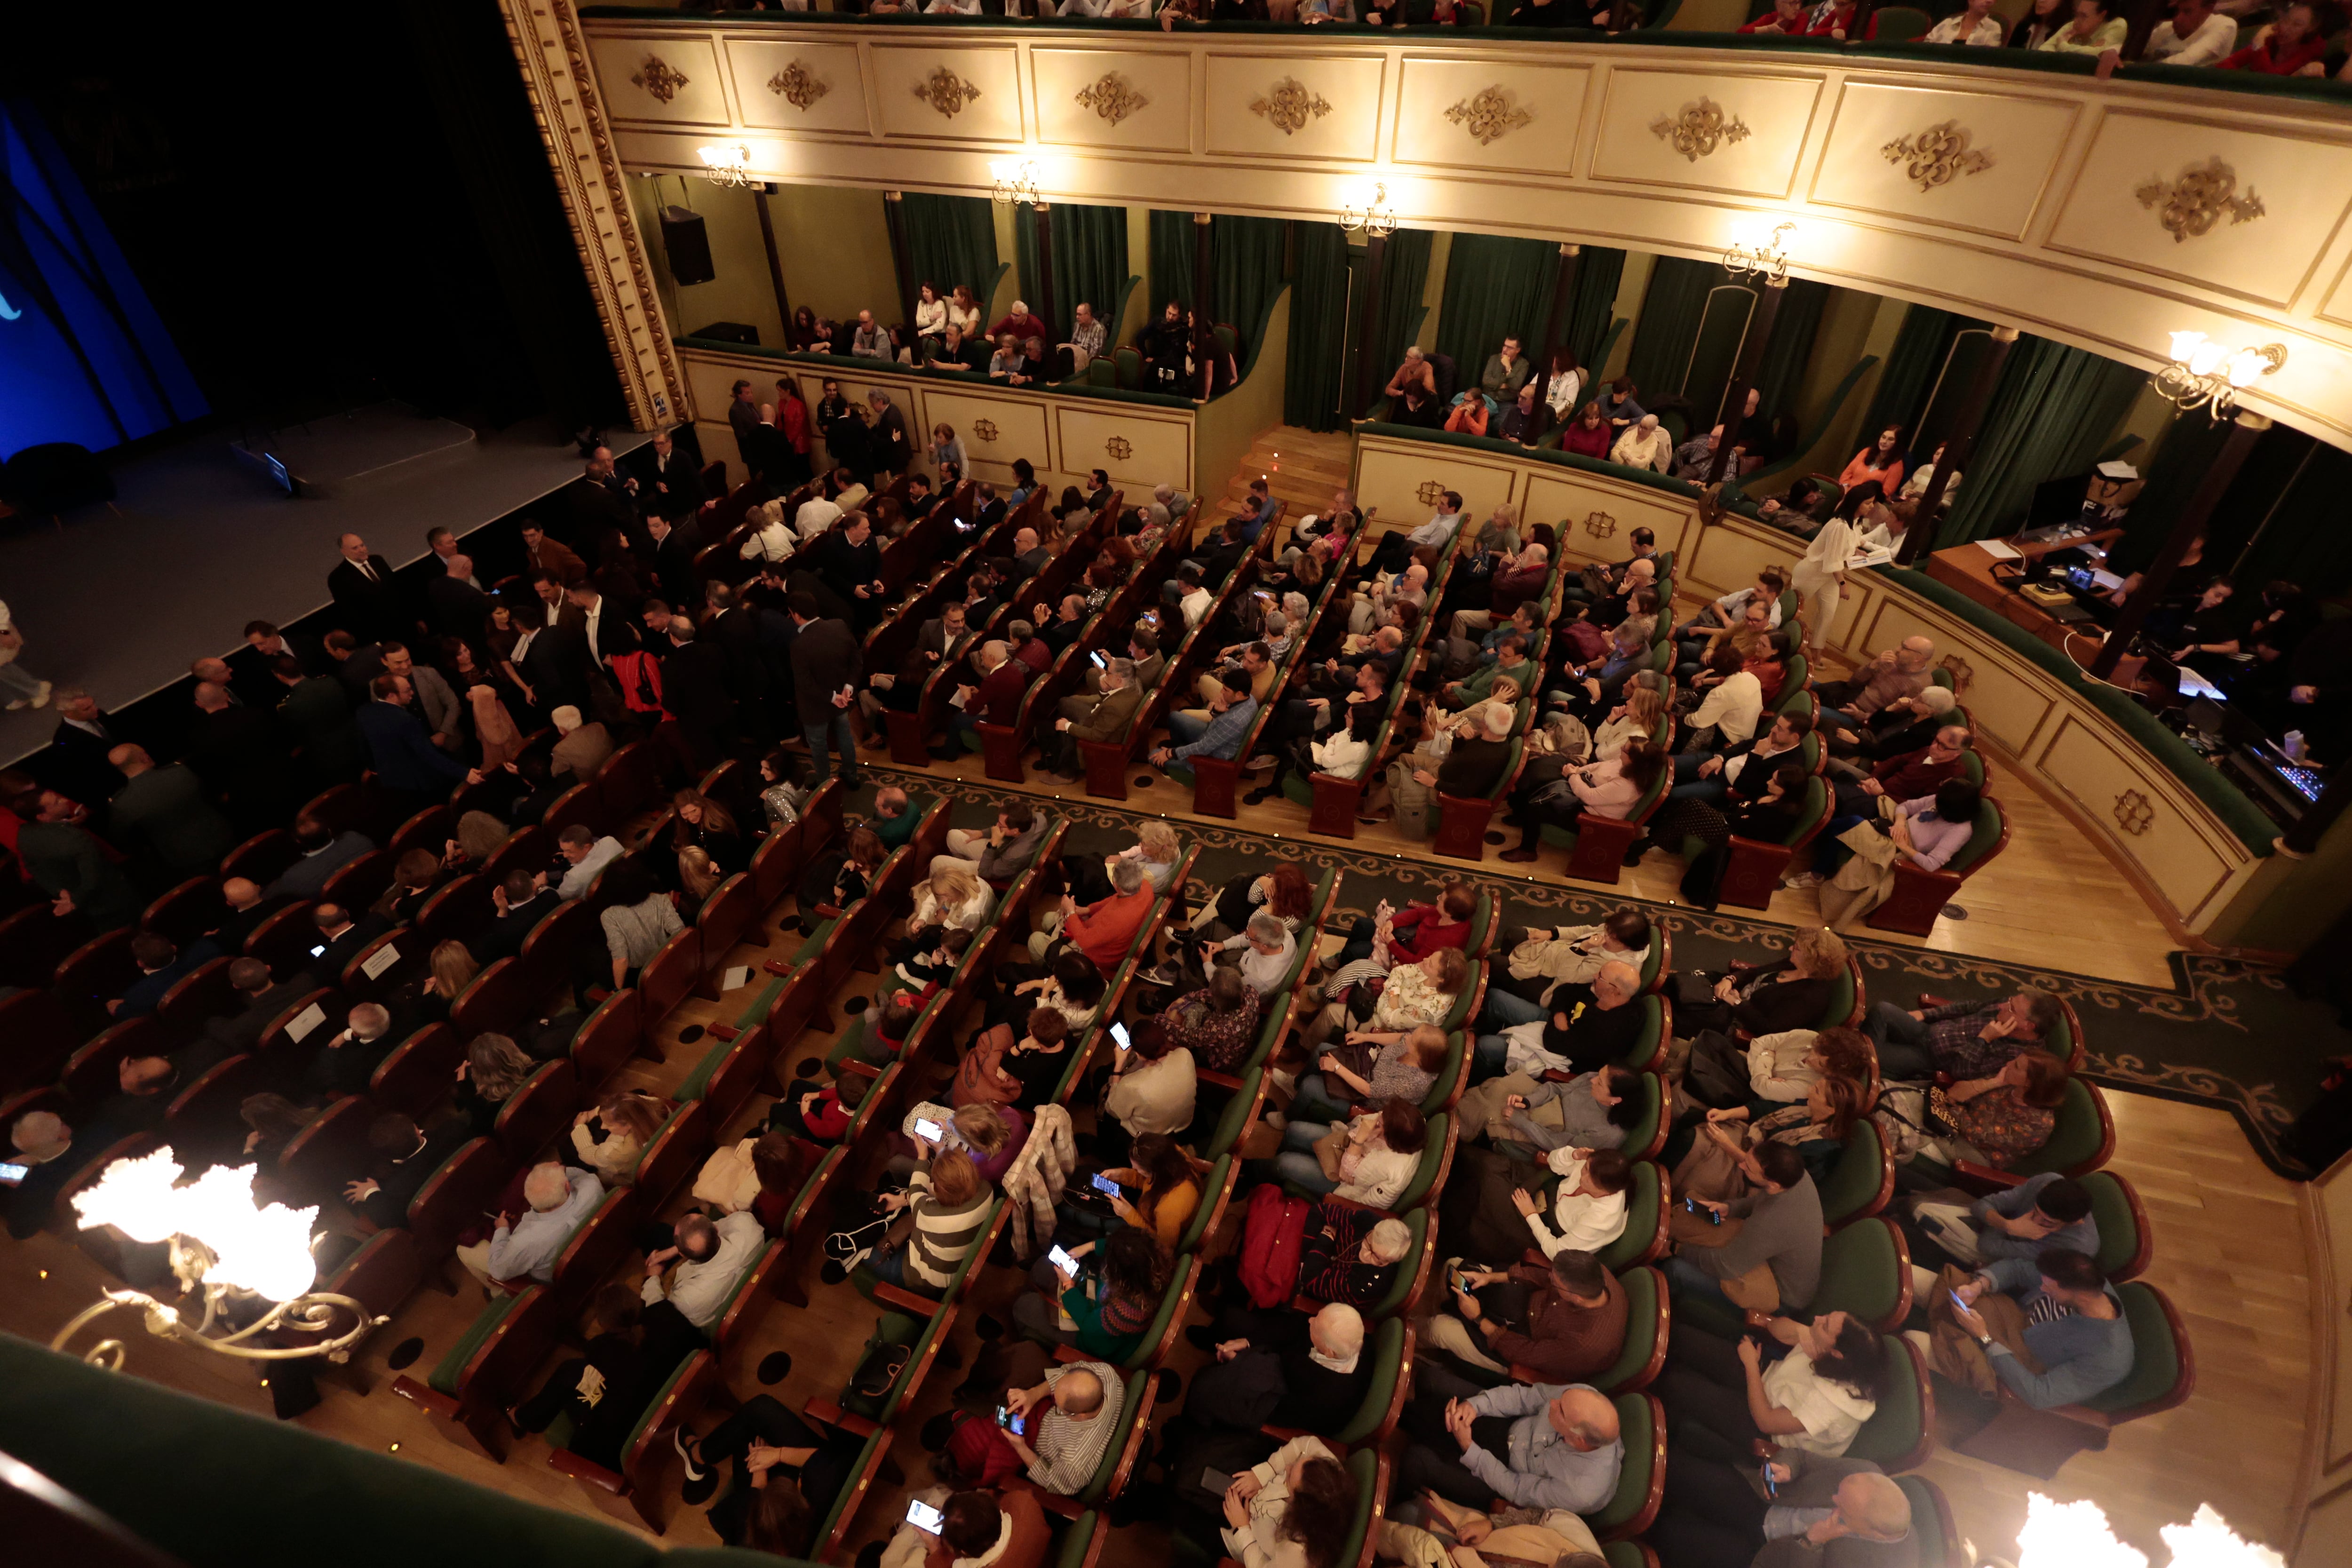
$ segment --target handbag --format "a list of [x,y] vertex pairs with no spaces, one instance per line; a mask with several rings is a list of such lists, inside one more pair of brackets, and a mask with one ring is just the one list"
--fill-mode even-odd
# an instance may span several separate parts
[[1020,1085],[1002,1070],[1003,1058],[1016,1041],[1010,1025],[997,1025],[981,1033],[967,1048],[957,1068],[950,1101],[958,1110],[975,1104],[1004,1105],[1016,1101],[1021,1091]]

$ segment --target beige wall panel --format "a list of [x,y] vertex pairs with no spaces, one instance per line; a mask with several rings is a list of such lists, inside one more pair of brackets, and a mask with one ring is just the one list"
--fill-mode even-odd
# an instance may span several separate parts
[[1157,483],[1180,483],[1192,473],[1192,428],[1189,421],[1150,417],[1133,410],[1093,400],[1074,399],[1055,402],[1054,412],[1060,465],[1070,472],[1082,474],[1098,467],[1106,469],[1115,484],[1146,496]]
[[[1570,163],[1591,70],[1517,61],[1507,55],[1482,60],[1409,60],[1405,62],[1393,138],[1392,161],[1402,165],[1520,171],[1535,168],[1565,172]],[[1474,103],[1490,90],[1498,92],[1500,118],[1490,121]],[[1478,135],[1487,130],[1497,133],[1483,144]]]
[[[1685,68],[1618,68],[1611,69],[1601,89],[1605,93],[1599,134],[1590,170],[1592,178],[1783,199],[1791,195],[1798,161],[1822,85],[1819,78],[1698,72]],[[1672,139],[1653,130],[1656,124],[1682,121],[1697,111],[1703,100],[1720,109],[1726,128],[1709,152],[1695,146],[1696,158],[1677,150]]]
[[2044,781],[2062,792],[2179,911],[2190,917],[2227,882],[2237,860],[2224,857],[2177,805],[2169,774],[2160,774],[2118,747],[2078,714],[2068,711],[2060,715],[2049,741],[2034,760]]
[[1435,514],[1438,495],[1449,489],[1463,496],[1469,515],[1484,520],[1495,508],[1516,499],[1517,464],[1448,447],[1370,438],[1359,440],[1356,487],[1360,505],[1377,509],[1374,531],[1419,528]]
[[[870,131],[863,75],[856,48],[852,46],[770,42],[730,37],[724,45],[744,126],[803,133],[867,134]],[[823,89],[803,109],[786,98],[786,75],[795,65],[808,84],[803,92]]]
[[1765,529],[1739,521],[1726,521],[1701,531],[1694,529],[1695,547],[1677,554],[1677,579],[1687,591],[1716,596],[1751,585],[1758,573],[1767,565],[1787,569],[1801,549],[1800,542]]
[[[2099,125],[2088,156],[2066,195],[2049,243],[2052,248],[2110,261],[2157,277],[2196,284],[2281,308],[2295,293],[2332,237],[2352,196],[2352,147],[2226,129],[2217,123],[2131,113],[2108,113]],[[2259,197],[2263,212],[2239,223],[2223,215],[2202,235],[2179,240],[2164,227],[2158,207],[2145,206],[2136,193],[2151,182],[2172,182],[2219,157],[2235,173],[2235,198]]]
[[1562,550],[1575,562],[1621,562],[1631,555],[1630,535],[1636,527],[1653,528],[1659,549],[1684,552],[1697,525],[1691,509],[1667,501],[1637,487],[1613,485],[1580,471],[1529,465],[1523,479],[1519,522],[1522,532],[1536,524],[1552,524]]
[[[2021,238],[2043,198],[2073,126],[2083,111],[2079,104],[2032,98],[1850,81],[1843,86],[1822,163],[1811,181],[1810,199],[1816,204],[2014,239]],[[1990,160],[1985,167],[1957,172],[1925,190],[1908,172],[1908,159],[1889,160],[1887,147],[1948,123],[1968,135],[1967,149]]]
[[[886,137],[953,141],[1020,142],[1024,134],[1018,84],[1016,50],[1009,44],[994,47],[874,47],[869,55],[881,130]],[[929,95],[938,72],[950,72],[961,95],[942,100],[954,112],[944,112]]]
[[984,392],[944,391],[925,386],[920,398],[922,445],[929,446],[928,430],[942,422],[955,428],[965,448],[973,478],[1001,483],[1010,481],[1013,459],[1025,458],[1041,470],[1057,467],[1051,450],[1047,405],[1044,400],[991,395]]
[[[1190,151],[1192,120],[1191,57],[1183,54],[1129,52],[1098,49],[1033,47],[1029,56],[1034,88],[1039,142],[1086,149],[1118,148],[1181,153]],[[1102,111],[1106,100],[1118,117]]]
[[1880,592],[1856,614],[1842,612],[1842,623],[1853,628],[1853,636],[1839,637],[1857,658],[1897,646],[1906,637],[1924,634],[1935,644],[1937,663],[1950,668],[1957,694],[1979,729],[1992,742],[2015,756],[2028,756],[2045,730],[2055,705],[2048,689],[2023,666],[1975,637],[1963,637],[1958,623],[1923,614],[1911,595]]
[[[1212,50],[1206,57],[1206,144],[1210,152],[1277,159],[1339,159],[1368,162],[1378,156],[1377,135],[1386,63],[1379,57],[1270,52],[1262,54]],[[1297,129],[1286,132],[1276,121],[1286,97],[1297,100]],[[1267,106],[1263,113],[1251,107],[1261,102]]]
[[657,35],[599,37],[590,45],[608,117],[614,121],[644,121],[673,126],[723,128],[732,123],[716,45],[712,37],[665,32]]

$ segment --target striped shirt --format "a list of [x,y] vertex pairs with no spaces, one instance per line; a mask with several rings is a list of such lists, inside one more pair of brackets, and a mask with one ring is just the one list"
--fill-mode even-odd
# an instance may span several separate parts
[[1043,1377],[1049,1389],[1070,1373],[1082,1370],[1094,1373],[1102,1385],[1102,1403],[1096,1413],[1082,1420],[1070,1418],[1051,1404],[1040,1406],[1045,1411],[1032,1446],[1038,1458],[1027,1469],[1030,1481],[1056,1495],[1076,1496],[1089,1485],[1118,1427],[1125,1394],[1124,1383],[1115,1369],[1101,1362],[1083,1362],[1068,1365],[1048,1366]]
[[915,1228],[908,1244],[906,1267],[908,1282],[935,1291],[944,1289],[984,1232],[994,1194],[983,1187],[963,1205],[950,1206],[931,1197],[929,1170],[924,1166],[911,1173],[908,1191],[915,1195],[910,1208]]

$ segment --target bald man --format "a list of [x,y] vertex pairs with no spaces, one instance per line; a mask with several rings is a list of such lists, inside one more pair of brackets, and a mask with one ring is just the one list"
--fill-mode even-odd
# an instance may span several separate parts
[[1400,1486],[1407,1489],[1430,1489],[1449,1500],[1485,1510],[1499,1500],[1513,1506],[1595,1513],[1615,1495],[1623,1453],[1616,1408],[1608,1397],[1589,1385],[1513,1384],[1487,1390],[1426,1359],[1415,1367],[1413,1396],[1402,1422],[1412,1439],[1399,1467]]
[[1719,1568],[1746,1563],[1762,1568],[1915,1568],[1919,1561],[1919,1536],[1914,1529],[1910,1500],[1898,1484],[1866,1460],[1822,1457],[1787,1447],[1770,1464],[1774,1489],[1769,1495],[1759,1467],[1752,1462],[1733,1465],[1709,1455],[1678,1450],[1668,1468],[1663,1510],[1647,1535],[1665,1568]]
[[250,707],[236,701],[228,689],[206,679],[194,689],[193,713],[183,757],[223,809],[241,838],[283,824],[296,805],[298,773],[274,708]]
[[355,532],[340,535],[337,543],[341,559],[329,574],[328,584],[343,626],[363,643],[404,635],[410,623],[394,583],[391,564],[369,550],[363,538]]
[[1858,668],[1848,680],[1824,683],[1816,687],[1825,719],[1837,721],[1840,728],[1860,731],[1866,721],[1890,703],[1916,696],[1931,683],[1934,649],[1932,640],[1921,635],[1905,639],[1898,647],[1880,653],[1871,663]]
[[121,744],[108,752],[108,763],[124,774],[127,782],[117,791],[108,809],[108,836],[120,847],[163,868],[175,880],[214,868],[236,841],[230,823],[213,805],[198,774],[183,763],[158,766],[138,744]]

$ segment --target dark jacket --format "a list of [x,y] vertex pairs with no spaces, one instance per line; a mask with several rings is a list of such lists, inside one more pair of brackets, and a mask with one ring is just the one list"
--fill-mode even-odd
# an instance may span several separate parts
[[321,781],[349,781],[366,765],[366,743],[352,715],[351,701],[340,681],[330,676],[313,676],[288,689],[276,711],[289,741],[299,748],[312,774]]
[[127,851],[150,858],[179,879],[213,869],[236,843],[231,825],[212,805],[195,772],[178,763],[152,768],[129,781],[115,794],[109,811],[110,836]]
[[233,1016],[207,1019],[202,1031],[205,1038],[224,1047],[228,1056],[254,1051],[273,1019],[289,1006],[301,993],[292,984],[271,984],[247,998],[244,1009]]
[[355,830],[346,829],[337,834],[323,849],[299,858],[264,890],[272,898],[316,898],[336,869],[375,850],[373,842]]
[[824,618],[801,626],[792,644],[791,661],[796,699],[804,724],[817,721],[831,708],[830,697],[845,686],[855,689],[863,684],[861,649],[846,624],[837,618]]
[[496,918],[469,946],[478,964],[485,968],[501,957],[518,957],[530,931],[562,901],[551,887],[522,903],[511,907],[506,915]]
[[389,563],[371,552],[368,558],[370,572],[364,572],[348,560],[341,560],[329,574],[328,586],[344,626],[363,642],[400,637],[408,629],[411,618],[406,613]]
[[[1798,1535],[1767,1542],[1753,1561],[1753,1568],[1917,1568],[1923,1523],[1937,1529],[1933,1521],[1924,1521],[1914,1516],[1909,1532],[1899,1542],[1881,1542],[1853,1535],[1843,1536],[1821,1547]],[[1879,1467],[1864,1459],[1821,1457],[1792,1448],[1783,1448],[1780,1458],[1794,1466],[1795,1474],[1771,1500],[1779,1506],[1804,1510],[1833,1508],[1837,1489],[1850,1474],[1879,1472]],[[1750,1483],[1761,1490],[1760,1468],[1748,1466]]]
[[567,705],[581,708],[584,715],[590,710],[589,667],[592,662],[585,635],[575,626],[562,624],[539,631],[526,649],[519,670],[531,689],[537,706],[542,714],[554,708]]
[[[1755,987],[1748,998],[1732,1009],[1735,1026],[1755,1037],[1798,1028],[1810,1029],[1820,1027],[1822,1013],[1831,999],[1832,982],[1827,979],[1780,980]],[[1785,963],[1774,968],[1785,970]]]
[[101,712],[94,722],[102,733],[97,736],[60,719],[51,735],[51,752],[36,766],[43,783],[99,813],[125,781],[124,775],[108,761],[108,752],[126,741],[111,717]]
[[463,1118],[444,1116],[425,1130],[425,1140],[419,1152],[399,1162],[381,1157],[367,1174],[378,1183],[378,1191],[356,1207],[362,1215],[383,1228],[404,1225],[410,1202],[434,1173],[471,1137],[471,1128]]
[[368,742],[372,767],[384,788],[420,795],[445,796],[466,773],[463,764],[434,744],[426,726],[410,711],[395,704],[381,700],[369,702],[358,712],[358,723]]
[[435,629],[438,634],[475,640],[481,637],[492,609],[492,601],[482,590],[445,572],[426,583],[425,593]]
[[1481,798],[1491,795],[1502,781],[1502,774],[1511,750],[1511,742],[1457,736],[1438,773],[1440,793],[1459,797]]
[[26,822],[20,831],[16,854],[26,872],[46,894],[70,893],[73,905],[100,932],[128,927],[139,918],[142,906],[130,881],[92,833],[72,824]]
[[[185,760],[210,789],[225,798],[229,812],[250,823],[258,819],[283,820],[287,811],[272,808],[272,803],[289,802],[288,773],[290,758],[281,720],[268,707],[235,706],[196,715]],[[273,704],[288,693],[272,679]]]

